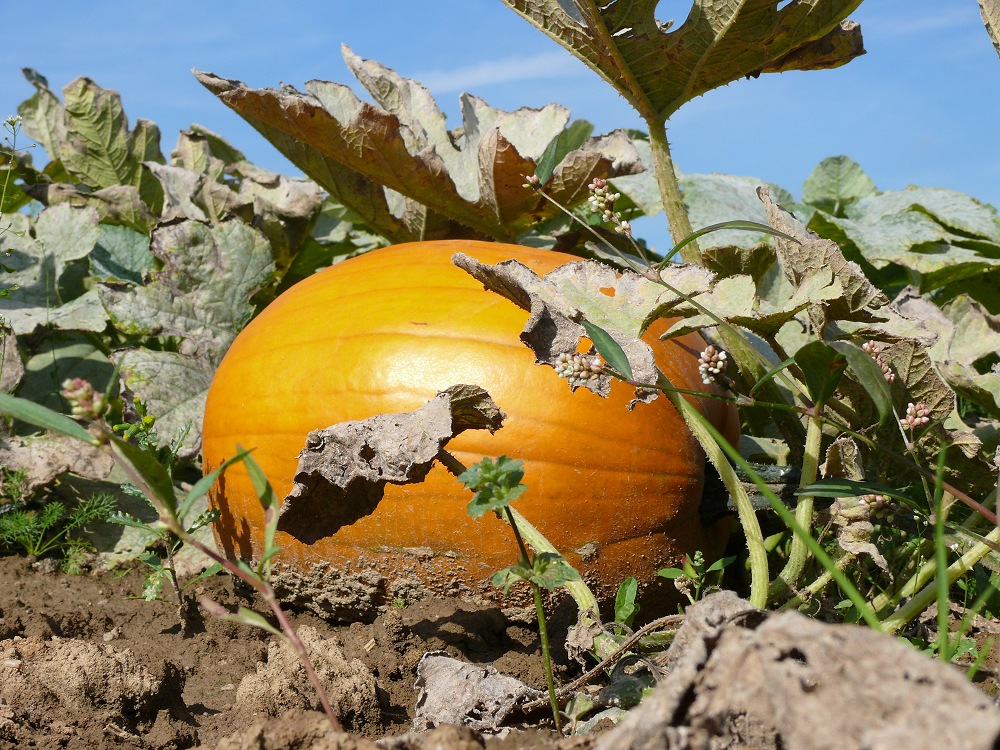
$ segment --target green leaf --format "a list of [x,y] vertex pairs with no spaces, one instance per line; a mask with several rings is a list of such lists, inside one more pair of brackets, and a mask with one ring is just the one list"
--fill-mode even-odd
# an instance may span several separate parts
[[50,159],[54,161],[61,158],[61,151],[67,139],[66,122],[63,107],[57,96],[49,89],[47,80],[32,69],[23,67],[22,72],[27,80],[36,88],[36,93],[18,106],[18,113],[22,118],[22,129],[25,134],[44,148]]
[[845,207],[858,199],[873,195],[877,192],[875,184],[861,168],[858,164],[845,155],[825,158],[813,171],[803,185],[803,200],[808,203],[836,216],[841,215]]
[[813,341],[799,349],[793,358],[802,371],[811,398],[815,404],[823,404],[833,396],[848,365],[848,359],[845,355],[826,342],[820,341]]
[[268,622],[263,616],[258,613],[241,606],[235,615],[228,615],[221,618],[224,619],[244,624],[258,628],[270,634],[281,638],[285,637],[283,633]]
[[269,245],[260,233],[240,221],[231,220],[214,227],[188,220],[161,226],[151,236],[151,250],[163,266],[145,286],[120,289],[101,285],[101,298],[117,328],[128,334],[182,337],[197,347],[221,355],[252,314],[251,297],[270,280],[273,268]]
[[602,3],[559,0],[502,0],[507,5],[590,66],[647,119],[666,119],[686,102],[728,83],[764,72],[831,68],[844,64],[864,52],[858,25],[841,23],[857,4],[857,0],[802,0],[782,6],[772,0],[745,0],[736,3],[713,0],[695,0],[685,23],[674,29],[654,17],[659,3],[650,1]]
[[845,341],[835,341],[827,344],[847,359],[849,369],[857,381],[871,398],[878,410],[880,423],[885,423],[893,414],[893,403],[889,385],[885,378],[885,374],[872,356],[853,343]]
[[35,220],[21,214],[10,215],[11,230],[0,235],[0,252],[7,254],[3,264],[14,269],[12,273],[2,275],[3,287],[17,286],[7,297],[0,299],[0,314],[17,334],[30,334],[40,326],[93,331],[102,331],[106,324],[106,316],[93,292],[85,292],[79,277],[83,264],[77,263],[92,251],[99,237],[97,212],[91,208],[63,204],[44,209]]
[[616,593],[615,608],[615,621],[629,627],[640,609],[635,600],[638,592],[638,581],[633,577],[627,577],[620,585]]
[[547,183],[551,177],[557,165],[572,151],[581,147],[592,134],[594,129],[592,124],[584,120],[579,119],[572,122],[551,141],[539,159],[536,168],[535,174],[543,184]]
[[146,235],[124,226],[101,223],[97,242],[89,258],[91,279],[98,282],[122,281],[140,285],[144,283],[143,274],[153,268],[154,257],[150,250],[150,238]]
[[165,514],[176,518],[177,508],[177,500],[170,475],[164,467],[152,456],[137,446],[113,435],[110,438],[110,446],[117,460],[134,472],[133,482],[142,489],[161,515]]
[[556,553],[544,552],[536,554],[532,562],[532,573],[530,577],[530,581],[548,590],[554,590],[572,581],[576,581],[581,579],[579,572],[569,564],[564,557]]
[[218,468],[202,477],[189,489],[177,512],[178,518],[183,519],[190,510],[194,502],[206,495],[218,478],[229,466],[241,461],[250,454],[251,450],[241,450],[235,455],[223,462]]
[[264,530],[264,550],[258,563],[258,569],[265,580],[270,576],[270,561],[281,549],[274,544],[274,539],[277,528],[278,514],[280,503],[264,471],[250,453],[238,445],[238,449],[243,453],[242,458],[264,512],[265,525]]
[[623,349],[604,329],[587,321],[581,321],[583,326],[595,347],[601,356],[614,371],[622,375],[628,380],[633,378],[631,366]]
[[19,398],[5,394],[0,394],[0,412],[32,425],[67,436],[95,446],[101,443],[77,422],[66,416],[41,405]]
[[528,488],[520,483],[524,473],[523,462],[501,455],[495,462],[487,456],[457,477],[466,487],[474,492],[473,499],[467,504],[467,513],[476,520],[489,511],[499,511],[524,492]]
[[162,190],[154,178],[142,169],[142,161],[165,161],[159,150],[159,132],[154,124],[140,120],[134,132],[130,133],[118,93],[105,89],[86,78],[77,78],[63,89],[67,127],[67,139],[60,150],[59,155],[66,169],[93,190],[128,184],[139,189],[141,200],[157,212],[162,199]]

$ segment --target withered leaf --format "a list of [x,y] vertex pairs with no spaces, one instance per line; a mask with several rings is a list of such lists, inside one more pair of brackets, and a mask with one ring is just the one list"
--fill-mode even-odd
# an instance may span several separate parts
[[293,488],[285,498],[279,515],[278,528],[307,543],[326,537],[372,513],[383,497],[386,483],[403,484],[420,482],[425,478],[442,448],[455,436],[468,429],[487,429],[492,433],[501,427],[505,417],[485,391],[477,386],[457,385],[439,393],[435,398],[414,412],[378,415],[365,420],[345,422],[309,433],[300,455]]

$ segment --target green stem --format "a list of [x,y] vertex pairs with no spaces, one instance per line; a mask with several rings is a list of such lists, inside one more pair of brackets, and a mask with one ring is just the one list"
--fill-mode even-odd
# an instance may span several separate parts
[[[901,629],[930,606],[937,595],[936,581],[928,585],[924,585],[907,603],[888,616],[881,620],[882,627],[886,632],[893,633]],[[988,543],[977,543],[947,568],[947,579],[949,586],[967,573],[992,550],[994,545],[1000,542],[1000,529],[995,529],[985,538]],[[894,599],[907,595],[929,581],[935,575],[936,563],[932,561],[923,566],[919,572],[907,582]]]
[[945,518],[942,481],[946,464],[945,459],[947,450],[943,448],[939,453],[937,474],[938,480],[935,485],[933,508],[935,515],[934,540],[935,548],[935,592],[937,601],[938,651],[939,660],[950,663],[952,652],[950,640],[949,615],[949,596],[950,582],[947,575],[947,550],[945,542]]
[[537,583],[531,583],[535,603],[543,660],[550,703],[557,732],[562,732],[560,708],[556,692],[546,621],[540,587]]
[[[664,119],[657,117],[645,117],[648,128],[655,175],[672,238],[675,244],[680,242],[694,231],[684,204],[682,192],[671,153]],[[701,266],[701,252],[695,240],[682,247],[680,255],[684,262]]]
[[762,532],[754,508],[745,488],[727,458],[723,449],[710,431],[706,429],[707,421],[700,411],[685,398],[674,392],[665,377],[661,373],[659,386],[685,420],[686,424],[700,444],[708,459],[716,469],[734,502],[747,542],[751,573],[750,603],[759,608],[766,607],[769,579],[767,553]]
[[[801,589],[797,595],[780,606],[778,611],[786,611],[797,609],[810,600],[814,598],[824,590],[834,578],[832,570],[825,570],[808,585]],[[857,555],[846,553],[836,560],[835,564],[837,569],[842,571],[852,562],[856,559]]]
[[[772,584],[769,596],[772,601],[788,596],[795,589],[809,559],[809,551],[803,537],[793,536],[789,556],[785,566]],[[808,422],[804,454],[802,458],[800,487],[807,487],[816,481],[822,442],[822,427],[823,421],[819,414],[822,407],[818,404],[815,408],[816,415],[811,417]],[[811,529],[813,522],[814,498],[808,495],[799,495],[797,502],[795,516],[797,522],[805,529]]]

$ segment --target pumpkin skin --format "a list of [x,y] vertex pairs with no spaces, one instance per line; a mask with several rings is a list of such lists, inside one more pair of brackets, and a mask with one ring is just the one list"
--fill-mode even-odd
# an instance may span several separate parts
[[[463,252],[487,264],[515,258],[540,275],[579,258],[560,253],[485,242],[435,241],[386,247],[332,266],[295,285],[271,304],[237,337],[221,364],[208,394],[203,430],[203,465],[207,474],[237,452],[237,444],[251,449],[280,499],[291,490],[298,457],[309,431],[345,421],[417,409],[448,386],[462,383],[483,386],[508,417],[499,432],[466,431],[450,442],[447,448],[465,465],[504,454],[524,461],[527,490],[514,504],[583,574],[601,601],[613,600],[617,585],[628,575],[650,583],[659,567],[676,563],[683,552],[718,553],[719,535],[704,528],[698,514],[703,482],[704,455],[673,406],[664,397],[627,411],[634,388],[615,382],[607,400],[581,388],[573,392],[551,367],[535,365],[533,353],[518,339],[529,314],[482,285],[450,262],[454,252]],[[276,563],[294,571],[337,570],[351,576],[378,572],[386,599],[416,581],[433,593],[498,598],[488,578],[517,559],[510,529],[492,514],[475,521],[465,513],[470,494],[442,466],[436,465],[422,484],[386,486],[385,497],[372,515],[308,545],[281,531],[274,541],[282,548]],[[222,514],[214,528],[219,546],[228,555],[252,560],[262,551],[263,513],[244,466],[236,463],[211,489],[210,504]],[[655,337],[670,325],[659,320],[646,336],[665,375],[678,387],[704,391],[696,359],[706,343],[695,334],[664,342]],[[735,409],[719,400],[694,398],[694,402],[731,440],[739,436]]]

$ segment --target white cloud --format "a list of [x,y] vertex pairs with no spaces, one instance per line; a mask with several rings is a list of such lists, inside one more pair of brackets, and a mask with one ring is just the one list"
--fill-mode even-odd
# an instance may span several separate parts
[[518,56],[481,62],[448,70],[432,70],[415,73],[411,76],[436,93],[448,93],[458,91],[470,91],[487,85],[520,81],[555,78],[578,75],[584,72],[582,64],[565,51],[560,50],[525,56]]

